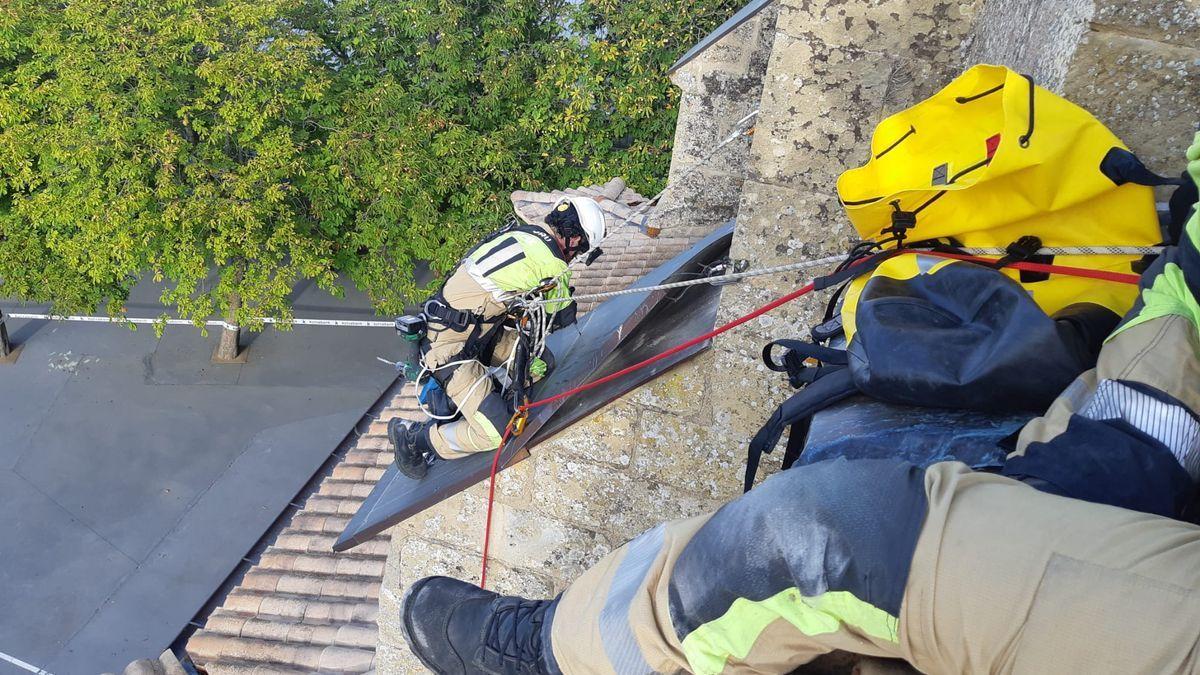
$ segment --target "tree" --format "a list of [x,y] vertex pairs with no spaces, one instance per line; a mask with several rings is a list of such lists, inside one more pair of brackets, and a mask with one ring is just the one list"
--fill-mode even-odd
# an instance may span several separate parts
[[[117,316],[131,288],[146,272],[169,282],[162,301],[196,323],[218,316],[233,325],[260,328],[262,316],[290,320],[289,292],[304,277],[332,290],[335,271],[349,275],[381,312],[395,312],[422,293],[412,274],[418,260],[446,271],[478,235],[502,222],[511,190],[553,188],[622,176],[646,193],[660,189],[668,168],[678,94],[663,75],[670,62],[738,6],[727,0],[293,0],[11,0],[0,6],[0,274],[8,295],[53,303],[56,312],[87,312],[102,304]],[[218,357],[236,354],[237,332],[223,331]]]
[[427,260],[444,272],[480,234],[498,226],[509,209],[508,194],[517,189],[552,189],[624,176],[630,184],[652,193],[664,186],[679,96],[664,74],[680,53],[727,17],[739,4],[728,0],[579,0],[409,0],[384,4],[367,0],[322,0],[307,28],[323,38],[335,66],[338,109],[326,124],[332,129],[319,168],[305,184],[316,215],[330,231],[340,231],[338,263],[383,311],[400,311],[405,301],[420,294],[411,274],[413,260]]
[[[293,30],[283,18],[288,2],[233,1],[77,0],[58,7],[30,0],[17,0],[18,6],[6,13],[5,52],[14,65],[4,70],[0,98],[0,156],[3,192],[12,198],[12,210],[0,216],[0,272],[11,294],[53,303],[56,311],[89,311],[104,300],[115,315],[133,285],[146,270],[173,283],[162,298],[183,316],[201,322],[217,314],[231,324],[258,327],[262,316],[290,318],[287,295],[298,276],[315,279],[328,288],[333,281],[331,244],[315,224],[294,184],[305,172],[312,117],[329,83],[316,37]],[[236,331],[225,330],[217,356],[227,358],[236,354]]]

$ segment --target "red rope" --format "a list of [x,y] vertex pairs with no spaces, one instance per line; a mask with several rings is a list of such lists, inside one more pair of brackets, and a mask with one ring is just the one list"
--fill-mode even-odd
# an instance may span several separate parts
[[[1050,274],[1057,274],[1137,285],[1140,281],[1140,276],[1136,274],[1115,272],[1085,268],[1029,262],[1013,262],[1004,267],[1020,270]],[[927,255],[990,265],[996,261],[975,256],[943,252],[921,251],[909,251],[908,253]]]
[[498,464],[503,448],[511,436],[514,423],[510,421],[494,454],[490,470],[489,489],[484,538],[482,553],[482,563],[480,588],[486,588],[492,517]]
[[[482,565],[480,587],[486,589],[486,583],[495,488],[499,460],[504,446],[512,435],[514,423],[531,409],[567,398],[614,380],[711,339],[809,293],[814,290],[814,283],[810,283],[741,317],[647,359],[618,371],[555,395],[521,406],[506,428],[500,444],[494,454],[490,472],[489,491],[482,556]],[[1060,274],[1122,283],[1137,284],[1141,278],[1137,275],[1066,266],[1036,263],[1021,262],[1009,264],[1005,267],[1035,272]],[[985,264],[989,264],[995,261],[974,256],[949,253],[921,251],[900,251],[899,254],[916,253]]]

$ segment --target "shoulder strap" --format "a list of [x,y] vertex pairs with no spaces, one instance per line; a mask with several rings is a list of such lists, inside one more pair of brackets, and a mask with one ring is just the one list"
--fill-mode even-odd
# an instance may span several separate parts
[[[773,451],[785,427],[807,419],[817,412],[858,392],[848,367],[828,368],[827,375],[820,378],[791,397],[777,408],[767,422],[755,435],[749,444],[743,490],[750,491],[763,453]],[[799,457],[799,452],[797,448],[793,454]]]
[[[765,345],[762,352],[762,359],[767,368],[776,372],[787,372],[790,384],[795,388],[799,388],[820,378],[827,369],[822,366],[815,367],[805,366],[804,361],[808,358],[813,358],[824,364],[835,366],[847,366],[848,358],[845,351],[795,339],[784,339],[770,342]],[[776,346],[783,347],[785,351],[781,362],[776,361],[773,352]]]

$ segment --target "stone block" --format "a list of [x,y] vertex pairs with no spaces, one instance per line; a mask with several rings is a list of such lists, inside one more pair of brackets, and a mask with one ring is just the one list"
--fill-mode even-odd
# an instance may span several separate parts
[[[484,525],[487,492],[484,484],[480,484],[457,495],[450,497],[397,525],[393,530],[402,538],[411,534],[425,539],[440,541],[452,546],[476,550],[482,545],[482,533]],[[502,474],[500,480],[503,485],[505,476]]]
[[721,380],[732,390],[737,392],[737,396],[722,396],[718,390],[713,394],[713,427],[721,431],[725,443],[744,451],[750,439],[768,419],[779,404],[794,393],[784,374],[768,370],[757,357],[749,363],[745,354],[721,351],[716,354],[716,366],[719,372],[729,374]]
[[[820,291],[794,300],[719,337],[716,341],[717,348],[737,353],[745,358],[748,364],[760,360],[762,346],[772,340],[782,338],[803,338],[808,336],[812,326],[820,322],[832,291]],[[723,322],[743,316],[799,287],[801,282],[786,283],[763,281],[752,281],[726,289],[717,320]]]
[[[739,492],[745,448],[731,446],[725,440],[719,429],[714,428],[711,419],[674,416],[647,409],[643,414],[641,428],[644,440],[635,459],[633,470],[643,479],[685,490],[705,500],[726,497]],[[738,391],[731,389],[730,395],[741,395]]]
[[663,521],[688,517],[707,512],[718,505],[715,501],[688,491],[640,479],[609,467],[561,455],[547,457],[542,466],[542,479],[536,487],[534,505],[538,511],[549,516],[603,532],[611,542],[624,542]]
[[[562,454],[616,467],[626,467],[630,465],[633,447],[637,440],[636,431],[639,413],[636,406],[619,399],[532,451],[535,459],[554,454]],[[543,478],[538,475],[538,481],[529,481],[535,485]]]
[[610,551],[611,547],[606,538],[598,532],[582,528],[533,509],[516,508],[497,503],[493,511],[491,553],[493,558],[506,564],[536,571],[546,576],[571,579],[575,577]]
[[[753,267],[768,267],[818,259],[847,252],[851,244],[859,240],[831,184],[826,191],[814,191],[752,181],[744,183],[739,217],[731,257],[750,260]],[[829,269],[819,268],[811,271],[751,278],[757,283],[779,285],[785,281],[791,284]]]
[[1152,169],[1164,174],[1177,175],[1184,167],[1184,152],[1190,143],[1200,117],[1200,99],[1195,95],[1200,89],[1200,49],[1154,42],[1129,36],[1115,31],[1100,30],[1087,33],[1077,50],[1064,84],[1063,93],[1067,98],[1086,108],[1111,129]]
[[625,399],[632,406],[655,409],[662,412],[673,413],[684,410],[695,410],[705,404],[706,386],[706,375],[713,367],[712,349],[702,353],[628,394]]
[[1111,28],[1132,37],[1173,45],[1190,47],[1200,43],[1200,7],[1192,0],[1098,0],[1092,20],[1094,25],[1102,29]]

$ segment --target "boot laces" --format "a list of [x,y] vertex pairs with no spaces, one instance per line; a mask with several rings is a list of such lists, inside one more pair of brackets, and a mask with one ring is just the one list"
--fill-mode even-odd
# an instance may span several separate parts
[[498,600],[485,634],[485,643],[487,648],[506,661],[536,669],[541,655],[541,631],[546,601],[538,601],[515,597],[506,597]]

